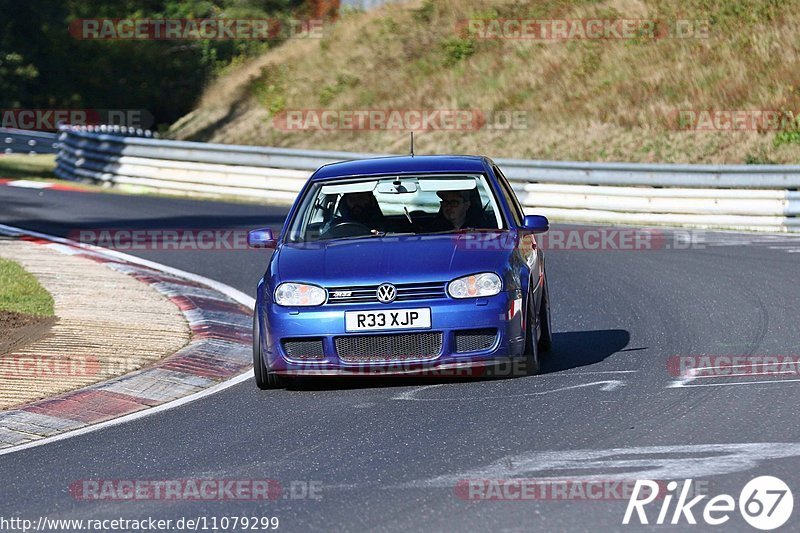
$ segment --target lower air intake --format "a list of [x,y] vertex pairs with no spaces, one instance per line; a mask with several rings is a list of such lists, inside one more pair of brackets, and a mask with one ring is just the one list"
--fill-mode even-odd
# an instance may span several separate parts
[[336,337],[335,343],[338,354],[343,361],[348,362],[395,361],[434,359],[440,354],[442,347],[442,333],[438,332],[424,333]]
[[288,358],[298,360],[320,360],[325,358],[323,343],[322,338],[314,338],[310,339],[286,339],[282,342],[284,351]]
[[490,348],[494,345],[497,335],[497,329],[493,328],[456,331],[454,334],[455,342],[455,349],[456,353],[465,353],[486,350]]

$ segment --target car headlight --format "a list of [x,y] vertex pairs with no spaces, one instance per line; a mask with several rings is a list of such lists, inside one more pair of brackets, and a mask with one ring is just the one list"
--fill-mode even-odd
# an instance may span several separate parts
[[318,286],[298,283],[282,283],[275,289],[275,303],[284,306],[315,306],[323,304],[326,299],[326,294],[325,290]]
[[451,297],[456,298],[463,298],[482,297],[496,295],[501,291],[502,285],[501,279],[497,274],[491,273],[480,273],[458,278],[450,282],[448,286],[448,292]]

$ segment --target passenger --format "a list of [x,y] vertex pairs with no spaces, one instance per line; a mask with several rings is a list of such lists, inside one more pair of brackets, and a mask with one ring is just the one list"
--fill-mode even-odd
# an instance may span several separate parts
[[483,218],[480,214],[480,206],[474,207],[470,198],[472,193],[468,190],[437,191],[437,194],[441,200],[441,206],[439,211],[433,221],[431,231],[442,231],[455,230],[472,227],[479,228],[484,226]]

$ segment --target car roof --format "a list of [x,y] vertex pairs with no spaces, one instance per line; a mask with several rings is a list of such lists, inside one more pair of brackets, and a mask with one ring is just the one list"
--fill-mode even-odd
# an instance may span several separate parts
[[433,173],[450,172],[484,172],[491,161],[483,156],[457,155],[435,155],[431,156],[395,156],[365,159],[347,161],[327,164],[319,168],[312,176],[312,180],[324,180],[365,175],[379,175],[409,173],[422,173],[429,172]]

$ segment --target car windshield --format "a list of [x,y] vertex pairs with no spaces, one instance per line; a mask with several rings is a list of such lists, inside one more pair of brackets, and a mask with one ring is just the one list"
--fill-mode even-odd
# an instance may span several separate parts
[[297,213],[288,235],[288,242],[310,242],[322,240],[369,237],[382,237],[388,235],[446,233],[471,229],[504,229],[503,219],[484,175],[429,175],[409,176],[403,175],[315,184],[308,192]]

